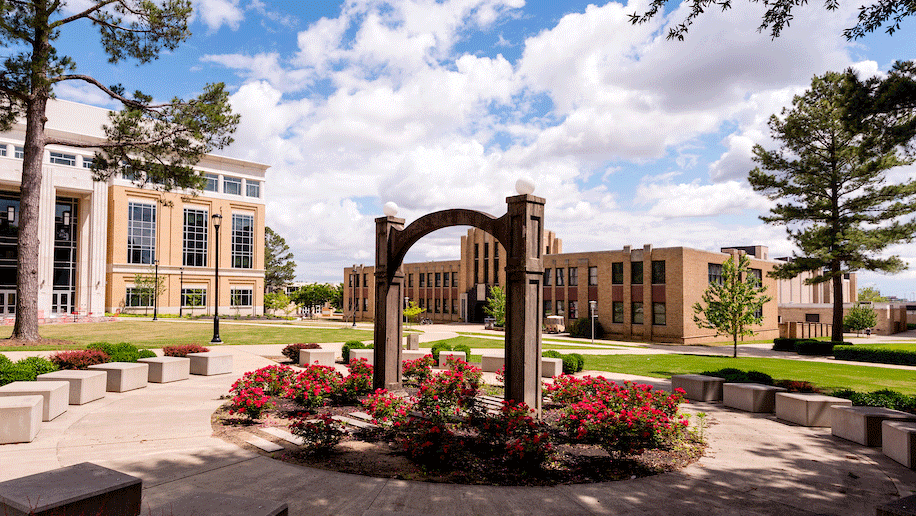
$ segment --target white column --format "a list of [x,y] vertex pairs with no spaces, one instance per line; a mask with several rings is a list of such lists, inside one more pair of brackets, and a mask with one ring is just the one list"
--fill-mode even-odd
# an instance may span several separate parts
[[53,287],[53,261],[54,239],[54,224],[56,204],[56,192],[54,186],[52,168],[43,166],[43,170],[39,206],[39,281],[38,304],[39,317],[49,317],[51,313],[51,298]]

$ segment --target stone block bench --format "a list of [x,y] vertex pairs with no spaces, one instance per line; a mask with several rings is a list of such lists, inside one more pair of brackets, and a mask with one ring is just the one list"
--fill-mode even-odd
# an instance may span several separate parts
[[870,447],[877,447],[882,445],[882,422],[888,420],[916,422],[916,414],[879,407],[855,406],[832,406],[831,425],[833,435],[848,440]]
[[563,360],[558,358],[541,357],[542,367],[542,372],[541,376],[544,377],[549,378],[563,374]]
[[461,351],[456,352],[454,351],[441,351],[439,354],[439,362],[438,364],[440,368],[447,367],[447,360],[450,358],[463,360],[467,361],[468,358],[466,353]]
[[414,351],[419,350],[419,334],[409,334],[405,337],[406,343],[405,350],[412,350]]
[[684,390],[686,399],[698,401],[722,401],[724,378],[695,374],[688,374],[686,375],[675,375],[671,377],[671,385],[672,393],[675,389],[680,388]]
[[207,376],[232,373],[233,369],[233,359],[231,354],[211,351],[209,352],[195,353],[191,353],[186,356],[190,359],[190,374]]
[[349,362],[358,361],[363,358],[365,358],[369,364],[374,364],[375,349],[351,349],[349,352]]
[[137,516],[141,514],[141,479],[90,463],[87,462],[15,479],[0,483],[0,514],[7,516],[109,515]]
[[160,357],[143,358],[138,360],[139,363],[144,363],[149,366],[148,379],[149,383],[168,383],[176,381],[188,380],[190,371],[190,359],[182,357],[176,357],[164,356]]
[[876,516],[916,516],[916,495],[905,497],[876,507]]
[[288,516],[288,504],[281,502],[255,499],[250,497],[239,497],[216,493],[201,492],[178,497],[150,511],[150,516],[206,515],[204,514],[214,514],[217,507],[220,516]]
[[81,405],[104,397],[106,392],[107,374],[105,371],[84,370],[61,370],[39,375],[36,381],[66,381],[70,384],[69,391],[69,405]]
[[483,355],[482,360],[481,367],[484,372],[496,372],[505,365],[505,357],[502,355]]
[[752,413],[772,413],[775,409],[775,395],[779,392],[785,392],[786,388],[754,383],[723,383],[723,405]]
[[319,349],[300,349],[299,354],[299,365],[310,365],[333,366],[335,362],[335,350]]
[[830,406],[851,406],[852,402],[846,399],[811,393],[793,393],[783,392],[776,394],[775,412],[777,418],[804,426],[813,427],[831,427],[832,421]]
[[58,416],[67,410],[69,402],[69,383],[64,381],[17,381],[0,387],[0,396],[41,395],[43,398],[42,421],[50,421]]
[[910,469],[916,469],[916,423],[886,420],[882,422],[882,453],[892,459]]
[[[25,395],[21,396],[6,396],[0,397],[0,445],[5,444],[31,442],[37,434],[42,417],[44,398],[40,395]],[[4,508],[0,502],[0,509]]]
[[115,362],[99,364],[89,366],[89,370],[99,371],[103,371],[107,374],[106,391],[111,392],[125,392],[146,387],[148,383],[149,369],[149,365],[145,363]]

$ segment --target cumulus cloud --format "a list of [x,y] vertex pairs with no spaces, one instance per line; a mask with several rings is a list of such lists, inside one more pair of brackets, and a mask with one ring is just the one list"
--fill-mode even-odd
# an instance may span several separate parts
[[225,25],[233,29],[237,29],[244,18],[244,13],[239,4],[239,0],[194,0],[194,12],[203,22],[211,32],[216,30]]

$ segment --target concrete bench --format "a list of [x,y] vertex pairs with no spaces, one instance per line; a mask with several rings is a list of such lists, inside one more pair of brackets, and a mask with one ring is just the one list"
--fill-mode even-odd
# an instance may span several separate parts
[[190,359],[190,374],[207,376],[225,374],[229,374],[233,372],[233,358],[231,354],[212,351],[208,352],[196,353],[191,353],[186,356]]
[[106,391],[107,373],[103,371],[77,370],[61,370],[39,375],[36,381],[66,381],[70,384],[69,391],[69,405],[81,405],[104,397]]
[[912,495],[876,507],[876,516],[916,516],[916,495]]
[[421,350],[401,350],[401,356],[402,362],[409,360],[416,360],[424,357],[428,355],[432,355],[431,351]]
[[369,364],[374,364],[375,350],[373,349],[351,349],[349,352],[349,362],[358,361],[364,357]]
[[6,396],[0,397],[0,445],[5,444],[31,442],[38,433],[43,411],[44,398],[40,395],[26,395],[22,396]]
[[916,423],[886,420],[882,422],[882,454],[911,469],[916,469]]
[[496,372],[505,365],[505,357],[502,355],[483,355],[482,360],[481,367],[484,372]]
[[310,365],[333,366],[336,358],[334,350],[318,349],[300,349],[299,354],[299,365]]
[[544,377],[549,378],[563,374],[563,361],[559,358],[542,357],[542,372],[541,376]]
[[419,350],[419,334],[409,334],[405,337],[406,343],[405,350],[415,350],[413,351]]
[[775,395],[779,392],[785,392],[786,388],[754,383],[723,383],[723,405],[748,412],[759,413],[772,413],[775,409]]
[[141,514],[141,479],[90,463],[86,462],[71,466],[15,479],[0,483],[0,514],[12,516],[105,515],[115,515],[136,516]]
[[214,514],[217,507],[220,516],[288,516],[288,504],[281,502],[255,499],[250,497],[239,497],[216,493],[200,492],[178,497],[150,511],[150,516],[169,516]]
[[844,406],[851,406],[852,402],[846,399],[811,393],[792,393],[784,392],[776,394],[775,412],[777,418],[804,426],[813,427],[831,427],[832,420],[830,407],[835,405]]
[[57,381],[53,382],[47,381],[17,381],[0,387],[0,396],[8,396],[39,395],[43,397],[42,421],[48,421],[52,420],[67,410],[69,401],[69,382]]
[[115,362],[99,364],[89,366],[89,370],[103,371],[107,373],[106,391],[111,392],[125,392],[146,387],[148,383],[149,369],[149,365],[145,363]]
[[467,353],[459,351],[440,351],[439,356],[439,367],[443,368],[447,367],[447,362],[449,358],[458,359],[467,361]]
[[149,365],[148,381],[152,383],[168,383],[176,381],[188,380],[190,371],[190,359],[182,357],[176,357],[165,356],[161,357],[143,358],[137,362]]
[[882,422],[888,420],[916,422],[916,415],[900,411],[879,407],[857,406],[832,406],[831,425],[833,435],[845,439],[870,447],[877,447],[882,445]]
[[686,398],[697,401],[718,401],[722,400],[724,378],[695,374],[688,374],[686,375],[675,375],[671,377],[671,385],[672,393],[675,389],[680,388],[684,390]]

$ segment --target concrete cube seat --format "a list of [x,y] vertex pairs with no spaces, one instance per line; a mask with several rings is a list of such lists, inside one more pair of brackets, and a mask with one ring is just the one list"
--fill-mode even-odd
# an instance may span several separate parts
[[222,352],[211,351],[200,353],[191,353],[186,356],[190,359],[190,373],[194,375],[201,375],[206,376],[232,373],[233,369],[233,359],[231,354]]
[[[20,396],[6,396],[0,397],[0,445],[5,444],[31,442],[38,433],[43,411],[44,397],[40,395],[24,395]],[[2,496],[0,496],[0,504],[2,501]],[[0,509],[4,508],[1,503]]]
[[916,516],[916,495],[912,495],[910,496],[901,498],[892,502],[880,505],[876,507],[875,516]]
[[698,401],[722,401],[724,378],[695,374],[688,374],[686,375],[675,375],[671,377],[671,386],[672,390],[679,388],[684,390],[686,399]]
[[550,378],[561,375],[564,372],[562,367],[563,363],[562,359],[557,358],[541,357],[542,367],[542,377]]
[[50,421],[58,416],[67,410],[69,402],[69,391],[70,383],[63,381],[17,381],[0,387],[0,396],[40,395],[44,398],[43,402],[42,421]]
[[54,470],[18,478],[0,483],[0,514],[12,516],[105,515],[137,516],[141,514],[141,479],[91,463],[86,462]]
[[414,351],[419,350],[419,334],[412,333],[405,336],[406,344],[405,350],[412,350]]
[[177,381],[188,380],[190,371],[190,359],[182,357],[174,357],[164,356],[139,359],[138,363],[144,363],[149,366],[148,377],[148,381],[152,383],[167,383]]
[[484,372],[496,372],[505,365],[505,357],[502,355],[483,355],[482,360],[481,367]]
[[882,422],[888,420],[916,422],[916,415],[910,413],[879,407],[855,406],[832,406],[831,425],[833,435],[870,447],[877,447],[882,445]]
[[777,418],[804,426],[813,427],[830,427],[832,422],[832,414],[830,407],[835,405],[844,406],[851,406],[852,402],[846,399],[811,393],[796,393],[782,392],[776,394],[775,412]]
[[772,413],[775,409],[775,395],[779,392],[785,392],[786,388],[754,383],[723,383],[723,405],[748,412],[759,413]]
[[262,500],[250,497],[241,497],[226,495],[221,493],[197,492],[175,498],[162,506],[150,511],[151,516],[194,515],[214,514],[214,510],[218,507],[218,513],[222,516],[288,516],[288,505],[284,502]]
[[149,369],[149,365],[145,363],[115,362],[99,364],[89,366],[89,370],[103,371],[107,373],[106,391],[111,392],[125,392],[146,387],[148,383]]
[[375,351],[374,349],[351,349],[349,352],[349,362],[356,361],[365,358],[369,364],[373,364]]
[[882,453],[886,456],[910,469],[916,469],[916,423],[887,420],[882,422]]
[[438,364],[441,369],[447,367],[447,362],[449,358],[458,359],[467,361],[468,358],[466,353],[461,351],[441,351],[439,354],[439,362]]
[[428,355],[432,355],[431,351],[421,350],[402,350],[401,355],[402,362],[409,360],[416,360],[424,357]]
[[105,397],[107,378],[107,372],[103,371],[87,370],[61,370],[39,375],[36,381],[67,381],[69,384],[69,405],[81,405]]
[[333,366],[335,362],[335,350],[317,349],[300,349],[299,354],[299,365],[310,365]]

